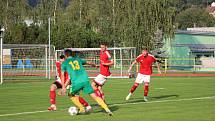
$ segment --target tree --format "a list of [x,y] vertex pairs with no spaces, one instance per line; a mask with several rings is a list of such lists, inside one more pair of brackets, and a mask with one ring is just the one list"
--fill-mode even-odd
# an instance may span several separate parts
[[117,35],[116,33],[117,38],[121,45],[122,46],[133,46],[137,47],[138,52],[139,51],[144,47],[148,48],[149,50],[153,50],[155,46],[155,44],[154,40],[156,36],[155,33],[160,29],[163,33],[163,37],[172,37],[174,32],[173,22],[173,18],[175,14],[175,8],[169,6],[169,2],[168,1],[158,0],[123,0],[125,1],[120,1],[116,4],[117,8],[116,13],[116,25],[117,31],[116,29]]
[[176,16],[176,23],[178,24],[178,28],[180,29],[184,29],[192,27],[210,27],[215,26],[215,18],[211,15],[204,9],[197,7],[191,7],[193,8],[189,8],[183,11]]
[[[106,41],[109,46],[136,46],[139,52],[143,47],[147,47],[150,51],[158,47],[156,44],[156,31],[162,31],[162,37],[173,37],[174,29],[173,19],[177,10],[172,4],[171,0],[71,0],[65,6],[64,0],[40,0],[37,5],[29,6],[26,0],[19,0],[22,1],[21,3],[26,4],[30,14],[19,13],[20,9],[11,7],[16,4],[20,3],[16,1],[4,2],[4,4],[15,2],[14,4],[8,4],[13,10],[17,10],[15,16],[21,15],[23,17],[16,19],[17,21],[11,23],[17,23],[9,29],[11,32],[7,32],[8,43],[24,43],[29,44],[34,43],[38,43],[42,44],[47,43],[48,37],[48,22],[47,24],[48,17],[52,17],[51,36],[52,43],[59,49],[66,47],[98,47],[100,41]],[[33,19],[34,25],[28,27],[22,22],[26,18]],[[12,22],[12,18],[3,16],[9,13],[6,10],[5,14],[0,14],[4,19],[10,19]],[[34,24],[39,22],[39,25]],[[12,41],[16,38],[16,41]]]

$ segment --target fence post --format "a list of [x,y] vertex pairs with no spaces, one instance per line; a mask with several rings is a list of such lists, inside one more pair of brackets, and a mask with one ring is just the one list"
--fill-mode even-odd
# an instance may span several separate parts
[[4,27],[2,28],[0,28],[1,29],[0,32],[0,46],[1,56],[0,63],[1,61],[0,70],[0,77],[1,75],[0,80],[0,84],[3,84],[3,39],[4,31],[5,31]]
[[194,57],[193,61],[193,65],[194,63],[193,68],[194,73],[196,71],[196,67],[195,64],[196,66],[195,59]]
[[23,65],[22,63],[23,75],[25,72],[25,63],[23,63],[27,60],[23,59],[22,60]]
[[114,68],[116,68],[116,50],[114,48]]
[[0,39],[1,39],[0,42],[1,40],[0,44],[1,58],[0,62],[1,62],[0,68],[0,72],[1,78],[0,76],[1,79],[0,84],[3,84],[3,35],[1,32]]
[[123,74],[123,67],[121,66],[123,66],[122,53],[122,48],[120,48],[120,57],[121,65],[120,63],[121,69],[121,77]]
[[167,58],[165,58],[165,75],[167,72]]
[[45,51],[45,62],[46,74],[46,78],[48,78],[48,49],[47,51],[48,48],[46,44]]

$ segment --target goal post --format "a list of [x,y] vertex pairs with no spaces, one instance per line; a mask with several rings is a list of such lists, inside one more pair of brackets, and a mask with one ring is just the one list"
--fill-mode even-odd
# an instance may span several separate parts
[[[50,47],[50,59],[48,55],[49,46],[48,45],[36,44],[3,44],[1,51],[1,62],[2,74],[1,79],[2,81],[15,80],[22,80],[20,81],[27,80],[36,80],[45,79],[49,77],[49,73],[51,76],[51,73],[55,73],[55,72],[49,63],[52,63],[55,59],[55,48],[52,44]],[[51,69],[50,71],[48,70]]]
[[[3,44],[0,55],[2,62],[0,66],[2,69],[2,73],[1,80],[5,82],[13,80],[14,81],[22,81],[27,82],[30,80],[39,80],[46,79],[50,77],[54,78],[57,72],[56,71],[55,61],[59,60],[59,55],[63,54],[64,50],[55,50],[55,47],[52,45],[50,48],[50,59],[49,56],[49,50],[48,45],[34,44]],[[134,47],[123,47],[119,48],[108,48],[109,52],[111,53],[112,57],[114,60],[114,64],[110,69],[112,74],[110,78],[128,78],[128,73],[127,71],[131,62],[135,59],[136,55],[136,48]],[[72,48],[73,51],[77,51],[78,55],[78,56],[92,62],[98,64],[100,63],[99,59],[100,55],[100,48]],[[97,76],[99,73],[99,68],[93,68],[89,66],[85,66],[88,73],[91,78]]]
[[3,36],[1,33],[0,38],[0,84],[4,83],[3,82],[3,65],[2,67],[3,63]]
[[[127,71],[131,63],[136,57],[136,48],[134,47],[121,47],[117,48],[108,48],[108,50],[112,56],[112,57],[114,60],[114,64],[115,65],[111,66],[110,70],[112,74],[110,77],[111,78],[128,78],[129,76]],[[68,48],[72,50],[72,51],[76,51],[76,53],[79,57],[83,58],[88,61],[92,62],[96,64],[99,64],[100,62],[99,60],[100,48]],[[85,66],[86,71],[87,71],[90,78],[92,78],[96,77],[99,73],[99,68],[94,68],[89,66]],[[64,50],[56,50],[56,54],[55,54],[58,60],[61,54],[63,54]],[[135,71],[135,68],[134,69]]]

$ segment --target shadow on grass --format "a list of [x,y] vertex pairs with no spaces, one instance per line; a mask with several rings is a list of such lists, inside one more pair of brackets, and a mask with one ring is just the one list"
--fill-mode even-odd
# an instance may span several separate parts
[[[117,111],[119,108],[119,106],[111,105],[113,106],[109,106],[109,109],[113,112]],[[93,111],[93,113],[95,113],[106,112],[103,110],[104,109],[100,110]],[[96,107],[98,107],[97,105]]]
[[[156,96],[150,97],[149,95],[148,99],[150,100],[151,99],[163,99],[173,97],[179,97],[179,95],[162,95],[160,96]],[[129,99],[132,101],[133,100],[143,100],[143,96],[142,98],[133,98]]]
[[[151,99],[153,99],[152,101],[157,101],[155,100],[154,99],[163,99],[172,97],[176,97],[176,98],[180,96],[178,95],[162,95],[162,96],[148,97],[150,103]],[[128,101],[121,103],[122,104],[128,103],[132,103],[145,102],[143,98],[134,98],[132,99],[131,99]]]
[[179,95],[161,95],[161,96],[149,97],[153,99],[153,98],[156,99],[160,99],[172,97],[179,97]]

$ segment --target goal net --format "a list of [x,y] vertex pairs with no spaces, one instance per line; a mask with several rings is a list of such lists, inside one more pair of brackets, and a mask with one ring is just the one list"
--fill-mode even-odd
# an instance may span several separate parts
[[[110,78],[128,78],[128,73],[127,71],[131,63],[136,57],[136,48],[134,47],[123,47],[121,48],[108,48],[108,50],[114,60],[114,64],[115,65],[111,66],[110,70],[112,74]],[[99,60],[100,48],[69,48],[73,51],[76,51],[77,55],[82,58],[88,61],[92,62],[96,64],[99,64],[100,62]],[[90,78],[94,78],[95,77],[99,74],[99,68],[94,68],[89,66],[85,66],[85,68],[87,71]],[[56,50],[56,55],[58,61],[60,55],[63,54],[64,50]],[[135,70],[137,69],[133,68],[135,72]]]
[[53,73],[55,73],[54,66],[52,66],[55,61],[55,50],[54,46],[50,46],[50,60],[49,57],[49,49],[48,45],[38,45],[28,44],[30,45],[24,44],[4,44],[2,48],[1,56],[2,62],[0,66],[2,69],[2,73],[1,80],[5,81],[12,80],[20,80],[43,79],[47,78]]

